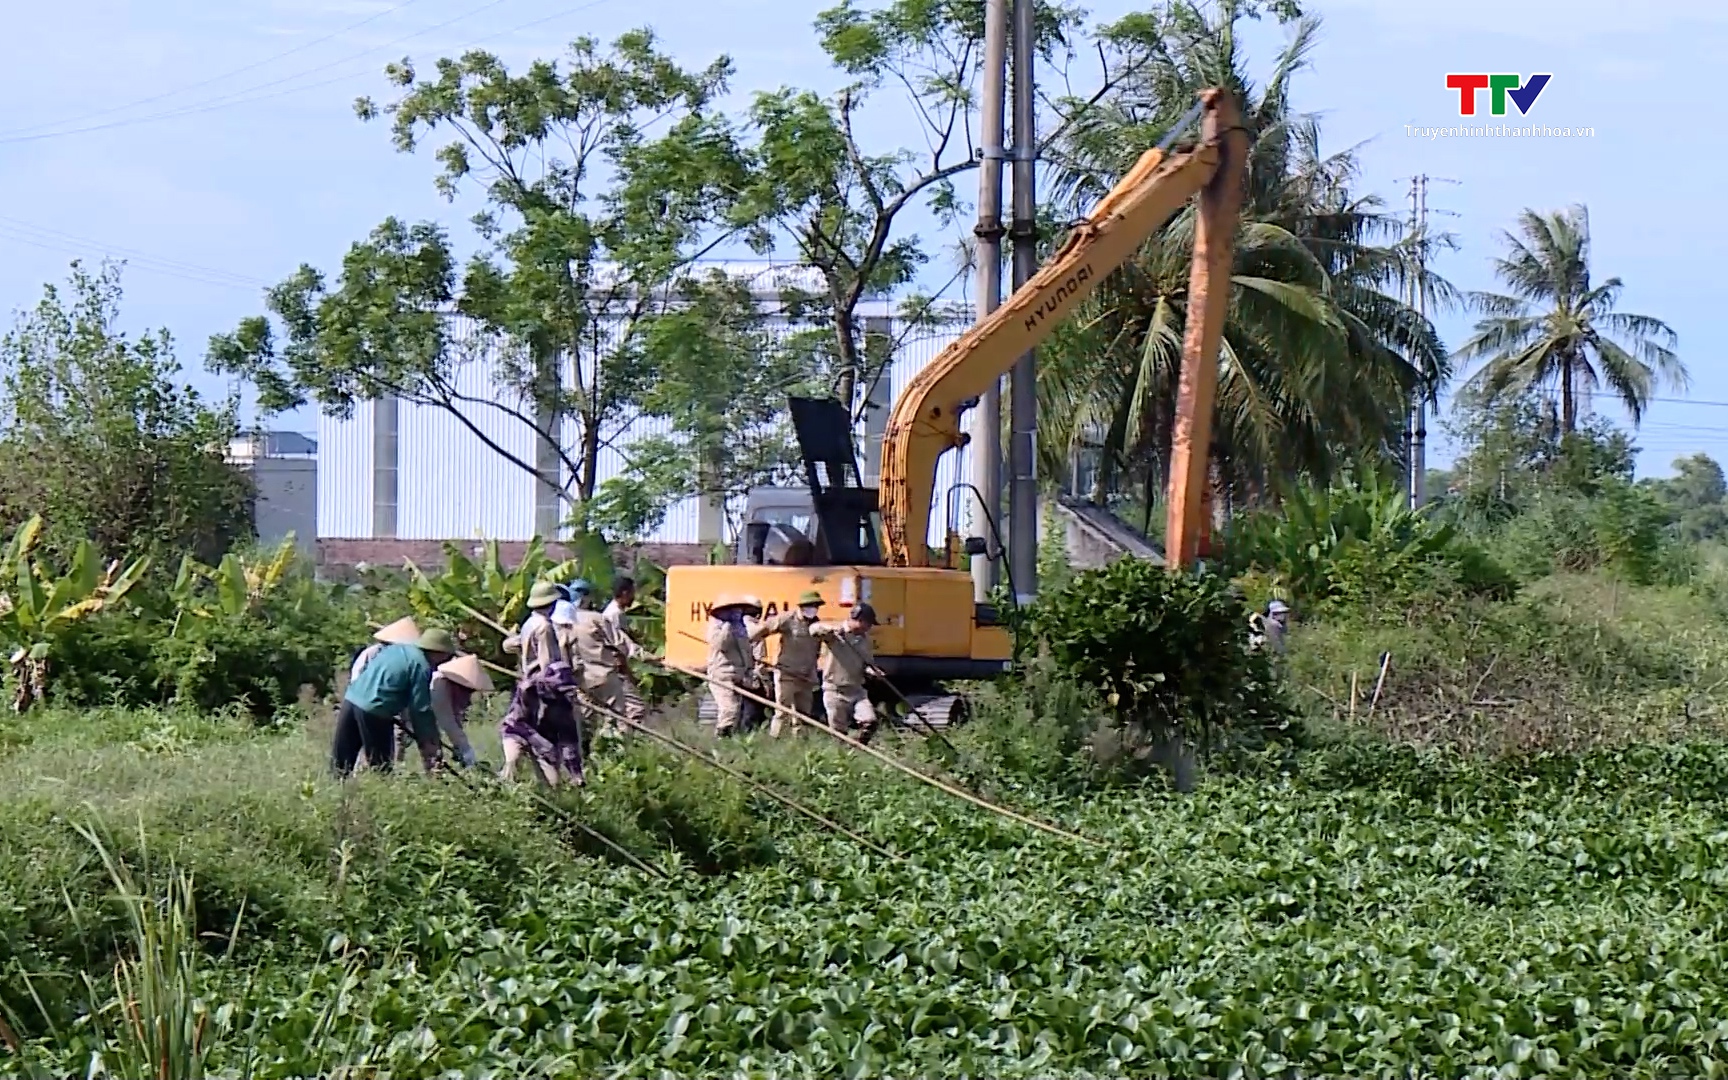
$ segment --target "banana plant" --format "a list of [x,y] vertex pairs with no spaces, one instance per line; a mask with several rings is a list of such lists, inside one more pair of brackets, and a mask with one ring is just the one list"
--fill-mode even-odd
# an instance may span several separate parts
[[1393,580],[1403,572],[1449,550],[1458,538],[1454,525],[1437,520],[1425,510],[1411,508],[1403,491],[1370,472],[1357,483],[1342,483],[1329,488],[1299,486],[1285,494],[1278,513],[1264,511],[1245,515],[1233,523],[1229,544],[1239,571],[1257,570],[1270,576],[1277,589],[1307,600],[1325,600],[1338,592],[1341,567],[1370,565],[1378,576]]
[[613,575],[610,551],[602,538],[590,532],[561,543],[576,550],[575,557],[555,561],[540,538],[533,538],[515,567],[506,567],[498,541],[484,541],[477,556],[471,556],[454,543],[444,544],[445,564],[443,570],[430,574],[408,559],[403,563],[410,576],[409,600],[413,616],[423,623],[453,627],[464,647],[501,664],[507,659],[502,650],[503,636],[474,613],[508,628],[515,628],[527,614],[527,596],[536,582],[544,581],[567,583],[579,577],[587,579],[598,590],[609,589]]
[[48,659],[57,640],[75,625],[90,618],[122,599],[138,582],[148,568],[148,559],[139,558],[122,569],[118,559],[104,567],[92,543],[81,539],[64,571],[58,572],[35,554],[43,533],[43,521],[39,515],[22,524],[6,548],[0,579],[9,588],[0,595],[0,638],[10,649],[10,667],[15,686],[14,710],[21,713],[46,696],[48,680]]
[[292,532],[268,555],[250,560],[230,551],[215,568],[205,565],[188,555],[183,557],[169,594],[176,606],[176,616],[169,636],[176,634],[185,615],[203,619],[243,616],[258,609],[289,579],[297,557],[295,538]]

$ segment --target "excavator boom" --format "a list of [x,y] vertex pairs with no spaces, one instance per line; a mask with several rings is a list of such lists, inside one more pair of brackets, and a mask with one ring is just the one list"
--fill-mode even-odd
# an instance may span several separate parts
[[[1184,446],[1200,446],[1198,470],[1204,482],[1216,366],[1247,147],[1237,108],[1228,92],[1214,89],[1202,96],[1204,116],[1201,142],[1192,150],[1168,155],[1161,149],[1148,150],[1073,232],[1052,258],[996,310],[947,347],[913,379],[895,403],[883,439],[880,490],[885,562],[891,566],[927,566],[927,538],[938,460],[943,452],[964,444],[959,412],[1032,349],[1197,193],[1202,194],[1201,221],[1197,235],[1179,401],[1178,456],[1184,457],[1172,471],[1172,521],[1180,501],[1183,524],[1198,519],[1185,486],[1196,469],[1181,452]],[[1192,544],[1172,535],[1169,550],[1173,566]]]

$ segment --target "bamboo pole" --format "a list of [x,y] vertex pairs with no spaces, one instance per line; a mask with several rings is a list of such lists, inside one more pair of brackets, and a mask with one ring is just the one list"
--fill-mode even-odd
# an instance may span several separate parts
[[582,700],[586,706],[648,737],[688,755],[701,762],[714,768],[792,810],[840,834],[894,862],[905,862],[902,857],[751,776],[722,762],[703,754],[698,750],[670,736],[652,729],[594,701],[585,694],[581,694]]
[[[926,719],[903,693],[883,673],[876,676],[908,708],[909,714],[916,717],[918,724],[926,734],[938,740],[956,757],[961,756],[957,748]],[[843,641],[829,642],[829,644],[837,643],[844,646],[855,658],[863,659],[850,643]],[[680,629],[679,634],[696,641],[705,640]],[[767,665],[779,670],[778,665]]]
[[[1068,831],[989,802],[976,795],[915,770],[894,758],[807,716],[793,712],[795,716],[806,725],[874,758],[911,777],[983,809],[1061,838],[1099,847],[1106,847],[1102,842]],[[728,689],[748,699],[771,707],[776,704],[733,684],[710,678],[706,673],[658,660],[661,667],[699,679],[708,684]]]
[[[838,832],[893,861],[904,862],[903,857],[850,830],[822,814],[749,775],[703,754],[693,747],[601,705],[579,692],[585,705],[614,719],[638,732],[688,755],[703,763],[715,768],[774,800],[819,823]],[[514,674],[501,666],[481,658],[480,664],[513,678]]]
[[[1037,820],[989,802],[971,793],[919,772],[892,757],[827,726],[794,711],[793,715],[804,724],[864,753],[911,777],[983,809],[1061,838],[1098,847],[1108,846],[1099,841]],[[649,657],[650,661],[667,670],[681,673],[712,685],[719,685],[770,708],[779,708],[776,703],[736,686],[711,679],[705,673],[670,663],[662,659]],[[495,621],[457,600],[456,605],[468,614],[502,633],[509,633]]]
[[[669,880],[671,876],[667,872],[646,862],[603,834],[576,818],[572,813],[536,792],[529,791],[528,796],[586,835],[595,840],[636,868],[651,875]],[[448,774],[454,777],[472,794],[478,797],[480,789],[461,770],[447,770]],[[411,739],[415,736],[399,715],[393,718],[397,728]],[[440,732],[440,746],[447,752],[454,755],[454,748],[444,741]]]

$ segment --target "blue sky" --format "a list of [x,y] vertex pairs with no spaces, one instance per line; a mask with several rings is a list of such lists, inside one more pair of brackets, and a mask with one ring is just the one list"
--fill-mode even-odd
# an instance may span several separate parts
[[[694,66],[725,52],[736,60],[738,95],[787,83],[828,90],[838,84],[807,28],[819,6],[757,0],[225,0],[68,0],[20,6],[8,18],[0,96],[10,106],[0,132],[0,307],[28,307],[74,256],[128,258],[126,323],[170,328],[188,368],[198,365],[207,337],[260,310],[260,291],[305,260],[327,268],[382,217],[437,218],[459,227],[473,205],[447,206],[431,189],[432,162],[394,153],[384,128],[355,120],[350,103],[360,93],[384,94],[382,64],[409,55],[420,63],[479,44],[515,64],[554,53],[580,33],[606,39],[634,26],[651,25],[675,54]],[[1297,85],[1298,106],[1321,113],[1331,149],[1361,144],[1365,187],[1396,203],[1415,172],[1436,177],[1428,202],[1461,243],[1437,268],[1462,289],[1488,288],[1496,237],[1524,206],[1547,210],[1582,201],[1591,209],[1597,275],[1625,279],[1624,309],[1668,320],[1692,374],[1690,401],[1659,401],[1641,430],[1641,473],[1664,474],[1674,456],[1701,450],[1728,461],[1728,370],[1715,363],[1721,284],[1705,272],[1728,238],[1712,200],[1728,162],[1715,131],[1691,107],[1713,98],[1712,66],[1728,55],[1728,3],[1700,0],[1636,6],[1607,0],[1328,0],[1313,7],[1325,22],[1312,65]],[[1446,71],[1553,73],[1527,120],[1596,130],[1591,139],[1415,138],[1405,127],[1456,124],[1456,95],[1443,87]],[[1467,336],[1468,317],[1442,314],[1437,322],[1449,345]],[[887,139],[904,118],[881,112],[865,134]],[[1137,6],[1117,0],[1090,5],[1096,19],[1113,19]],[[1252,37],[1252,53],[1266,59],[1278,41],[1270,28]],[[1430,460],[1441,464],[1449,452],[1441,435]],[[310,429],[309,415],[285,425]]]

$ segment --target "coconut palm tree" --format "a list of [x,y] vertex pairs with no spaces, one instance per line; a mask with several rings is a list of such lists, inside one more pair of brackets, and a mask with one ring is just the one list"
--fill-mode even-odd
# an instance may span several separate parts
[[1548,215],[1525,209],[1518,218],[1518,235],[1501,233],[1506,253],[1493,261],[1495,273],[1508,293],[1473,293],[1469,302],[1483,314],[1472,337],[1457,351],[1459,361],[1484,361],[1469,386],[1490,403],[1533,391],[1558,391],[1562,435],[1575,433],[1581,400],[1604,384],[1621,401],[1636,426],[1659,388],[1665,384],[1683,392],[1690,380],[1675,352],[1677,334],[1659,319],[1614,310],[1624,284],[1618,277],[1592,284],[1589,222],[1587,208],[1577,205]]
[[[1236,31],[1242,5],[1223,0],[1210,17],[1183,0],[1141,26],[1139,72],[1079,124],[1052,156],[1055,204],[1070,217],[1092,203],[1150,146],[1155,145],[1205,86],[1223,86],[1237,93],[1254,140],[1234,267],[1232,301],[1223,339],[1213,454],[1226,494],[1252,495],[1279,478],[1306,471],[1325,477],[1363,454],[1399,455],[1409,393],[1419,387],[1432,398],[1450,373],[1446,355],[1429,321],[1395,295],[1416,280],[1434,309],[1456,301],[1443,279],[1419,272],[1416,251],[1445,243],[1444,238],[1399,237],[1403,225],[1374,198],[1357,194],[1354,154],[1322,154],[1316,119],[1294,112],[1289,101],[1290,80],[1305,66],[1319,27],[1316,19],[1298,19],[1262,90],[1248,83]],[[1044,350],[1040,389],[1045,467],[1063,476],[1066,462],[1089,441],[1101,458],[1091,494],[1096,499],[1132,471],[1154,492],[1163,485],[1174,410],[1195,218],[1191,207],[1173,220],[1102,287]]]

